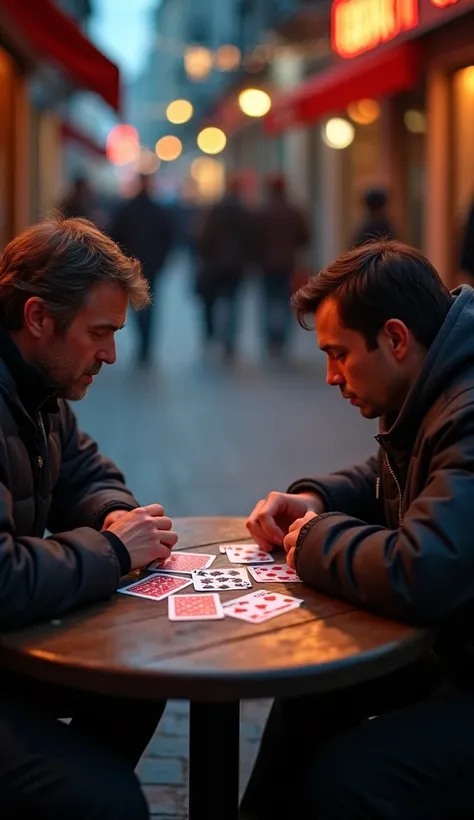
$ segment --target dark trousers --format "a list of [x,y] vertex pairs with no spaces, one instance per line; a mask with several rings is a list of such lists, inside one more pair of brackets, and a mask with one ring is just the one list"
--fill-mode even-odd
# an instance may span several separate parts
[[[18,684],[0,692],[0,815],[3,820],[31,817],[37,820],[132,820],[147,820],[149,812],[134,769],[154,733],[164,709],[165,703],[149,704],[145,702],[76,693],[49,686],[42,686],[18,679]],[[57,716],[73,718],[69,725],[59,722]]]
[[151,346],[154,328],[156,323],[156,307],[154,303],[157,287],[157,275],[147,276],[149,290],[152,301],[150,305],[135,313],[139,337],[138,354],[138,362],[145,365],[149,363],[151,356]]
[[291,329],[292,313],[290,302],[291,293],[290,289],[291,277],[291,270],[272,270],[264,271],[262,275],[263,305],[264,323],[263,321],[266,348],[270,352],[281,353],[286,349]]
[[428,661],[378,680],[334,693],[275,702],[264,735],[259,755],[241,806],[241,820],[287,820],[294,817],[300,820],[472,820],[474,813],[474,693],[452,685],[440,684],[440,671]]
[[242,281],[242,273],[228,272],[220,275],[215,285],[202,293],[203,322],[204,338],[205,343],[215,340],[221,342],[227,355],[231,356],[235,353],[238,329],[239,293]]

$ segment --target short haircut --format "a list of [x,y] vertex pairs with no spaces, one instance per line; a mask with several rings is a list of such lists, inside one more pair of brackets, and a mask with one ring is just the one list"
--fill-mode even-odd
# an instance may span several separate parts
[[419,343],[428,349],[436,336],[452,304],[451,294],[428,259],[418,250],[393,240],[381,240],[366,244],[342,255],[310,280],[293,295],[292,302],[298,321],[303,328],[311,329],[305,318],[314,314],[325,299],[332,298],[337,303],[340,320],[344,327],[361,333],[365,339],[368,349],[376,349],[378,334],[389,319],[396,318],[404,322]]
[[139,309],[150,303],[149,288],[138,261],[125,256],[116,243],[104,234],[90,221],[80,218],[64,218],[59,213],[25,230],[9,243],[0,258],[0,324],[9,331],[20,330],[23,325],[25,302],[32,297],[40,297],[55,320],[59,330],[65,330],[85,304],[91,288],[102,283],[116,284],[124,290],[134,308]]

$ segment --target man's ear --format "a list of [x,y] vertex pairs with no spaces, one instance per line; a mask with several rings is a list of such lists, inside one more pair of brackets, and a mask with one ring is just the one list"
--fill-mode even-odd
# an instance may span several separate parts
[[54,321],[50,314],[46,309],[45,305],[42,299],[38,297],[30,297],[26,302],[24,306],[24,326],[34,338],[39,339],[45,335],[49,335],[54,328]]
[[386,322],[382,331],[395,358],[399,361],[403,360],[407,354],[410,342],[410,332],[404,322],[398,319],[391,319]]

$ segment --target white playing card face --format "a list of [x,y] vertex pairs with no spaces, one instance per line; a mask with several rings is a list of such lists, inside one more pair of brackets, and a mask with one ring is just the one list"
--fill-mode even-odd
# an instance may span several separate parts
[[301,583],[301,579],[297,575],[295,571],[286,564],[278,564],[276,563],[271,566],[249,566],[249,572],[256,581],[260,583],[279,582],[292,583],[297,582]]
[[198,591],[222,591],[236,589],[247,589],[253,587],[245,568],[227,568],[200,570],[193,572],[192,577],[194,588]]
[[118,592],[159,601],[180,590],[190,585],[192,581],[186,578],[167,575],[160,575],[157,573],[119,589]]
[[219,547],[219,553],[222,554],[226,554],[227,548],[228,545],[224,544],[220,544]]
[[223,607],[225,615],[246,621],[250,623],[262,623],[273,618],[293,610],[299,607],[303,601],[295,597],[265,590],[259,590],[225,603]]
[[182,552],[177,551],[172,553],[164,562],[155,561],[148,565],[147,569],[153,571],[164,573],[175,573],[184,574],[190,576],[194,570],[201,569],[205,569],[211,566],[214,561],[216,556],[210,554]]
[[241,544],[227,545],[226,552],[228,558],[231,563],[252,564],[259,564],[274,563],[274,560],[270,553],[263,550],[254,543],[249,544]]
[[194,594],[174,595],[168,598],[168,615],[170,620],[175,621],[216,620],[224,618],[224,614],[218,593],[201,594]]

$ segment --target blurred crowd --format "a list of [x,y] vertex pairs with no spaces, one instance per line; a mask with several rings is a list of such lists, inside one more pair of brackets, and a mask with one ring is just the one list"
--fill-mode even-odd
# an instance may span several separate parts
[[[118,202],[105,202],[96,194],[85,176],[77,176],[73,181],[68,195],[60,204],[60,210],[67,216],[81,216],[90,219],[113,238],[127,254],[139,259],[148,282],[152,298],[156,296],[162,274],[172,249],[177,247],[186,248],[192,261],[192,291],[198,303],[202,332],[202,351],[204,356],[230,363],[236,358],[244,283],[250,277],[259,283],[263,353],[271,359],[288,357],[294,319],[290,303],[291,295],[311,274],[306,255],[312,239],[309,217],[289,196],[285,179],[277,174],[265,180],[262,204],[257,207],[247,204],[242,177],[229,177],[223,198],[208,207],[163,204],[156,196],[156,180],[150,175],[137,177],[135,194]],[[397,238],[397,232],[390,218],[388,193],[380,187],[364,191],[362,198],[363,215],[348,243],[348,247],[356,247],[374,239]],[[159,315],[159,309],[151,307],[137,313],[138,363],[146,367],[152,358],[154,323]],[[474,205],[465,226],[460,255],[462,269],[474,278]]]

